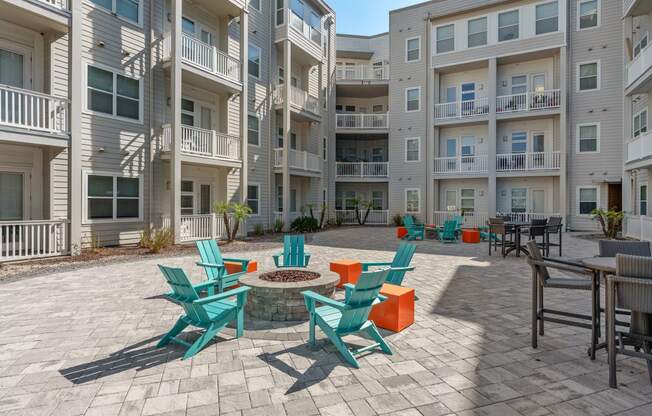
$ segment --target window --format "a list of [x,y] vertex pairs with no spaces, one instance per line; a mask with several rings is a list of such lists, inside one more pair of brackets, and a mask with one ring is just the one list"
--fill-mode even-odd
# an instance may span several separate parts
[[578,187],[578,215],[590,215],[592,211],[598,207],[598,187]]
[[384,205],[384,200],[383,191],[372,191],[371,195],[371,199],[372,209],[377,210],[382,210]]
[[472,83],[465,83],[461,85],[461,101],[471,101],[475,100],[475,83],[471,82]]
[[419,86],[415,88],[407,88],[405,93],[406,99],[406,112],[420,111],[420,93],[421,91]]
[[405,142],[405,162],[418,162],[420,159],[420,138],[407,138]]
[[511,94],[515,95],[516,94],[525,94],[527,91],[527,75],[519,75],[515,76],[512,76]]
[[527,149],[527,132],[513,132],[511,140],[511,152],[514,154],[522,153],[526,153]]
[[353,105],[346,105],[344,109],[344,112],[349,113],[355,113],[356,109],[357,108]]
[[405,189],[405,213],[420,213],[420,189],[416,188]]
[[248,50],[248,74],[258,79],[260,78],[261,49],[259,47],[250,44]]
[[182,180],[180,185],[181,191],[181,199],[180,203],[182,215],[192,215],[195,213],[194,206],[194,202],[195,198],[194,193],[194,182],[190,180]]
[[406,39],[406,56],[405,58],[406,62],[414,62],[420,60],[420,46],[421,38],[419,37],[412,38]]
[[436,30],[436,52],[441,53],[453,51],[455,47],[454,42],[454,24],[438,27]]
[[637,137],[647,132],[647,120],[648,122],[647,114],[647,110],[645,109],[635,115],[633,119],[633,137]]
[[0,200],[0,221],[23,220],[25,207],[24,200],[25,193],[28,193],[25,182],[28,172],[12,171],[0,171],[0,194],[4,196]]
[[479,46],[483,46],[487,44],[487,20],[486,16],[481,18],[473,19],[468,21],[468,36],[467,40],[469,49],[470,48]]
[[140,177],[126,177],[119,174],[87,173],[85,175],[86,207],[86,220],[91,222],[96,221],[111,221],[140,220],[141,216],[141,203],[142,183]]
[[597,27],[599,23],[599,0],[580,0],[578,3],[578,28],[579,30]]
[[326,161],[327,159],[328,150],[327,143],[327,137],[323,137],[323,144],[322,148],[323,156],[323,160]]
[[474,212],[475,193],[475,189],[461,189],[460,194],[460,206],[462,213],[469,212]]
[[195,105],[194,101],[188,99],[182,98],[181,101],[181,124],[189,126],[195,126]]
[[278,69],[278,81],[279,85],[283,85],[284,83],[284,68],[280,67]]
[[636,44],[633,49],[633,57],[637,57],[640,53],[643,50],[647,47],[648,43],[648,32],[645,32],[645,33],[641,35],[639,40]]
[[590,153],[599,152],[599,124],[593,123],[589,124],[579,124],[577,127],[577,153]]
[[578,91],[585,91],[596,90],[600,88],[599,75],[599,62],[591,62],[589,63],[582,63],[578,64]]
[[[290,212],[297,212],[297,193],[296,189],[290,189]],[[283,186],[277,186],[277,197],[278,211],[283,211]]]
[[475,137],[471,136],[461,137],[461,156],[463,157],[467,157],[474,156],[475,154]]
[[639,188],[639,215],[647,216],[647,184],[641,184]]
[[284,9],[284,0],[276,0],[276,25],[280,25],[284,24],[284,14],[285,16]]
[[258,11],[261,11],[261,0],[249,0],[249,4],[250,8],[252,8]]
[[92,65],[88,65],[86,74],[87,78],[87,110],[96,113],[109,115],[130,120],[141,121],[141,105],[140,101],[141,93],[141,85],[140,80],[124,76],[110,70],[103,69]]
[[381,103],[380,105],[373,105],[372,108],[372,112],[375,113],[382,113],[384,109],[384,107]]
[[126,20],[139,24],[140,22],[140,0],[91,0],[91,2],[105,9]]
[[518,39],[519,37],[519,11],[517,10],[501,13],[498,16],[498,40],[499,42]]
[[255,115],[248,115],[248,144],[258,146],[260,145],[259,130],[260,132],[259,125],[259,118]]
[[511,213],[522,213],[526,212],[527,204],[527,188],[511,188]]
[[553,2],[542,4],[536,6],[536,20],[535,29],[537,35],[554,32],[558,30],[558,1],[553,1]]
[[252,211],[252,215],[259,215],[259,210],[260,192],[259,194],[260,187],[257,183],[253,185],[248,185],[247,190],[247,204]]

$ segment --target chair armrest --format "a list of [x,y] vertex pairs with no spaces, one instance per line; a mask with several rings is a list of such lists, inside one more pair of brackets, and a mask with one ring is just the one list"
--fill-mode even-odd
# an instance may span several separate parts
[[272,254],[273,259],[276,267],[280,267],[279,259],[283,256],[283,252],[280,252],[276,254]]
[[224,279],[227,278],[231,278],[236,277],[247,274],[246,270],[241,272],[238,272],[230,274],[224,274],[224,275],[220,277]]
[[219,270],[225,269],[225,268],[224,264],[217,264],[209,263],[197,262],[196,265],[203,267],[213,268],[217,268]]
[[393,271],[411,271],[415,270],[416,267],[414,266],[408,266],[404,267],[390,267],[390,272]]
[[303,291],[302,294],[307,303],[310,301],[324,304],[325,305],[331,306],[339,310],[343,310],[348,308],[346,304],[324,296],[317,293],[313,291]]
[[371,267],[388,266],[389,266],[393,263],[389,262],[363,262],[362,265],[362,270],[364,271],[368,271],[370,266]]
[[573,273],[589,275],[594,275],[595,271],[589,268],[579,265],[569,264],[565,264],[566,262],[561,263],[548,261],[543,261],[529,260],[530,264],[536,265],[549,268],[560,270],[568,271]]
[[247,286],[242,286],[222,293],[207,297],[198,299],[192,303],[201,305],[229,298],[234,296],[238,296],[238,302],[240,305],[240,297],[248,292],[251,288]]
[[210,286],[214,286],[215,284],[215,280],[208,280],[204,282],[192,286],[197,290],[198,289],[202,289]]
[[242,263],[244,268],[245,267],[246,267],[251,260],[249,259],[231,258],[223,258],[223,261],[234,262]]
[[638,278],[625,276],[609,275],[607,277],[608,280],[618,283],[626,283],[640,285],[652,286],[652,279],[648,278]]

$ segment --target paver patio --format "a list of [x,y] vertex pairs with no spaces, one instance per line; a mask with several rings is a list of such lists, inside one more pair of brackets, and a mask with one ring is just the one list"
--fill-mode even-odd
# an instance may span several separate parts
[[[235,341],[230,328],[191,360],[181,361],[182,349],[172,346],[155,350],[154,345],[180,315],[182,309],[160,297],[168,289],[155,264],[183,266],[197,282],[204,279],[195,256],[143,260],[41,276],[0,285],[0,415],[213,415],[371,415],[375,414],[432,415],[652,415],[652,390],[643,360],[624,358],[619,363],[619,389],[608,388],[606,357],[604,350],[593,363],[586,355],[589,331],[549,324],[537,350],[530,349],[530,272],[524,258],[487,256],[487,245],[448,245],[427,241],[417,242],[416,271],[407,275],[404,284],[417,289],[416,323],[399,334],[383,332],[395,352],[391,357],[378,352],[361,358],[359,371],[347,366],[322,334],[316,350],[306,345],[307,324],[273,324],[247,321],[245,336]],[[307,247],[312,253],[311,268],[327,274],[329,260],[345,257],[371,261],[390,260],[398,243],[391,228],[343,228],[315,235]],[[588,312],[590,300],[586,293],[546,292],[550,307],[561,305]],[[597,254],[597,243],[566,234],[564,254],[572,258]],[[228,254],[257,260],[261,269],[271,269],[273,249]]]

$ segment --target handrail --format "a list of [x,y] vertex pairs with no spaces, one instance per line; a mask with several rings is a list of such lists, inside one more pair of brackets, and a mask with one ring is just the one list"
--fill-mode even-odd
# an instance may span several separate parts
[[42,93],[26,89],[0,84],[0,125],[22,128],[60,134],[68,134],[68,111],[69,103],[68,99]]

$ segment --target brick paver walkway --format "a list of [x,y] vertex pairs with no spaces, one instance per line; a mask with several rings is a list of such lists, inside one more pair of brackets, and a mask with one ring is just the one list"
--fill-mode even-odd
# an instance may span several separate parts
[[[307,324],[279,325],[247,321],[245,337],[234,341],[231,328],[191,360],[180,361],[181,348],[154,349],[155,343],[172,325],[182,309],[159,296],[168,289],[156,268],[156,262],[184,266],[197,282],[204,278],[191,257],[139,261],[32,278],[0,285],[0,415],[212,415],[366,415],[381,414],[412,415],[605,415],[609,414],[652,415],[652,390],[643,360],[621,359],[619,367],[620,389],[608,389],[606,357],[602,350],[594,363],[586,355],[589,331],[549,325],[537,351],[529,347],[530,274],[524,258],[486,256],[486,245],[448,245],[427,241],[419,242],[414,262],[418,269],[407,276],[404,284],[415,288],[418,296],[416,323],[399,334],[386,333],[395,355],[372,354],[362,358],[359,371],[343,363],[323,337],[315,350],[305,344]],[[329,260],[343,257],[377,261],[390,260],[397,243],[390,228],[345,228],[316,235],[310,245],[314,269],[327,273]],[[548,305],[570,307],[587,313],[590,307],[587,293],[546,293]],[[583,258],[597,253],[596,243],[567,236],[565,255]],[[271,250],[232,254],[254,258],[263,269],[272,269]]]

